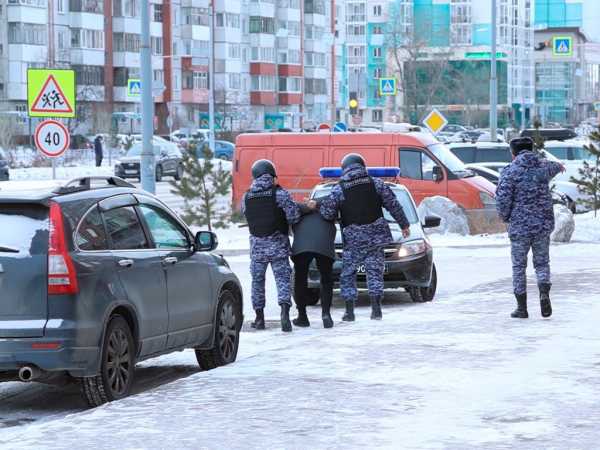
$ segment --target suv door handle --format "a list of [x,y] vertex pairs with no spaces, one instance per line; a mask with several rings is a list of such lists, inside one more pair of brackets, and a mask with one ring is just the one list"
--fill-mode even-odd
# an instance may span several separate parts
[[177,263],[178,262],[178,258],[176,257],[167,257],[163,259],[163,264],[166,265],[173,265]]
[[124,259],[118,261],[118,265],[122,267],[131,267],[134,265],[134,261],[130,259]]

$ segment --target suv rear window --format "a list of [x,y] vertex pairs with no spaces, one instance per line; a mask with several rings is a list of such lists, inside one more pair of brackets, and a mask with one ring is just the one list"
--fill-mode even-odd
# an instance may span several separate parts
[[475,147],[454,147],[450,149],[463,163],[468,164],[475,162]]
[[40,255],[47,254],[48,246],[48,209],[44,207],[35,205],[6,205],[0,204],[0,248],[0,255],[3,257],[9,257],[13,256],[19,258],[35,255]]

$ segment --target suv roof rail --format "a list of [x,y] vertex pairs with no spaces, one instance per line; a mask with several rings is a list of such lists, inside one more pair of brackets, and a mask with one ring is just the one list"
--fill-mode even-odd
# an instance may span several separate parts
[[[91,176],[87,177],[81,177],[72,179],[62,186],[61,186],[54,190],[55,194],[61,195],[101,188],[115,187],[134,188],[136,187],[134,185],[116,176]],[[92,183],[94,181],[105,181],[107,185],[100,187],[94,187]]]

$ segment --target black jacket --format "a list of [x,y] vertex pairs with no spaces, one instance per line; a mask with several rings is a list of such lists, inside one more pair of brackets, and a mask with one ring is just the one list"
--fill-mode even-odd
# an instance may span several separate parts
[[334,223],[327,221],[317,212],[313,212],[303,216],[299,223],[293,226],[294,237],[292,248],[292,255],[308,252],[312,252],[326,256],[335,260],[335,246],[336,228]]

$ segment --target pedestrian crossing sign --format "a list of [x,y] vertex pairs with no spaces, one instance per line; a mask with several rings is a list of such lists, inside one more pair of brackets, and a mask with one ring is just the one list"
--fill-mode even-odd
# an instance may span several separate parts
[[139,98],[141,95],[141,80],[139,79],[128,79],[127,90],[127,95],[128,97]]
[[29,117],[49,117],[74,118],[76,109],[75,106],[76,99],[75,86],[75,72],[71,70],[39,69],[28,69],[27,74],[27,83],[28,113]]
[[553,43],[553,56],[573,56],[573,38],[569,36],[555,36],[552,41]]
[[397,93],[397,83],[395,78],[379,78],[379,92],[380,96],[395,96]]

